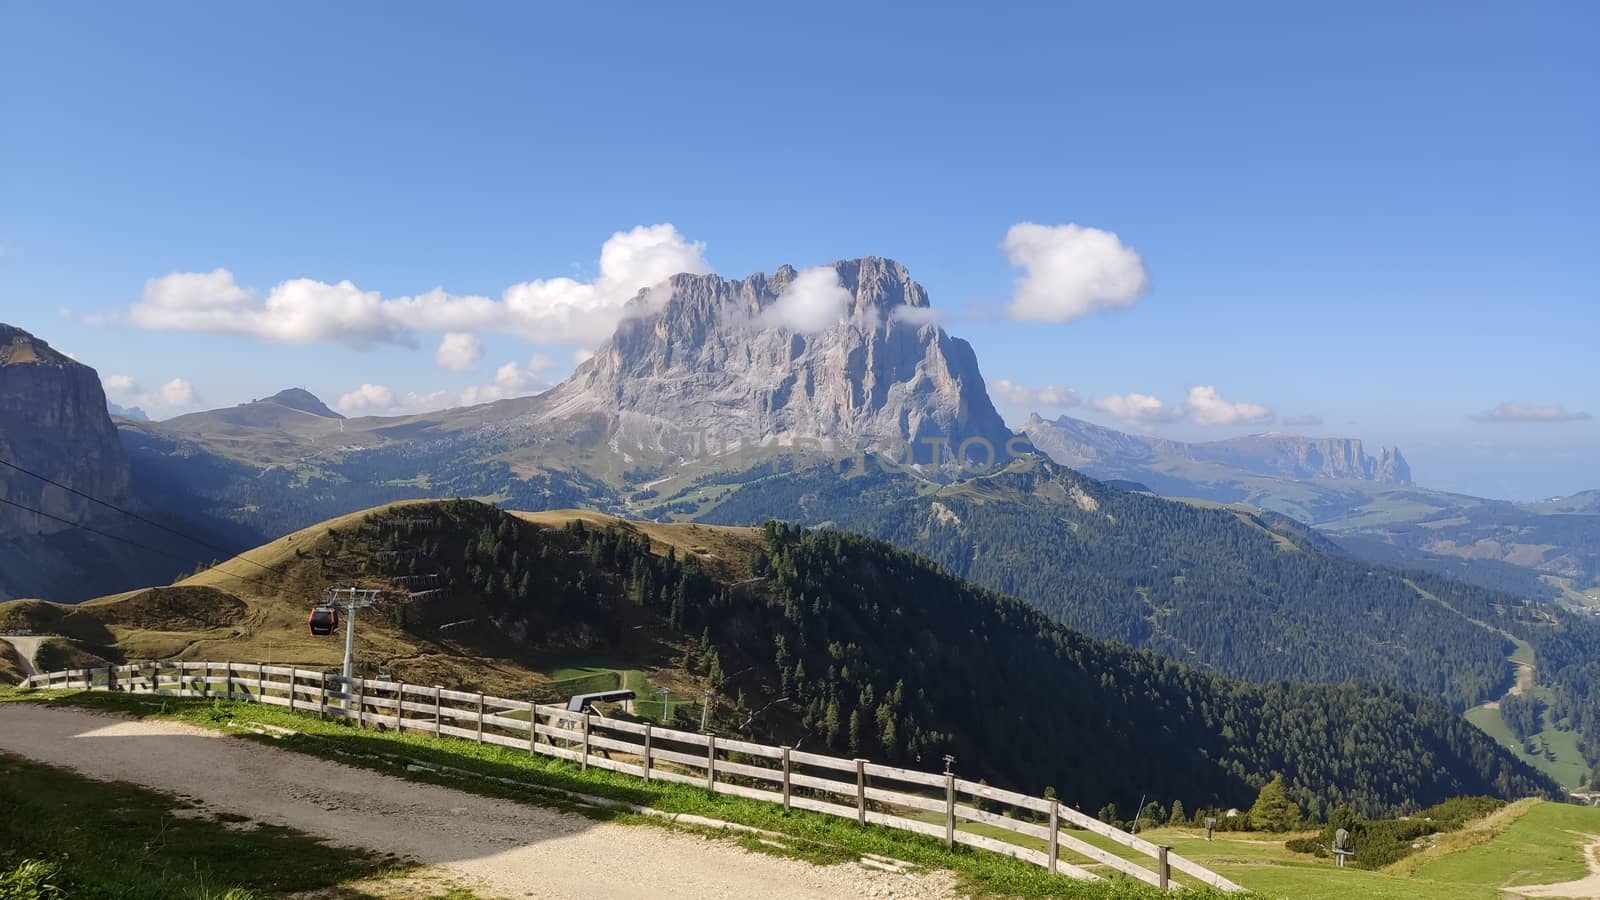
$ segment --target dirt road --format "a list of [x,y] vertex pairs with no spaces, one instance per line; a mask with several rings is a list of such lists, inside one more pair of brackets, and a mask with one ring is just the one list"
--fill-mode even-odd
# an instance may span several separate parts
[[21,660],[22,674],[27,678],[39,673],[35,667],[34,660],[40,644],[45,638],[41,636],[7,636],[0,639],[0,640],[11,644],[16,650]]
[[1584,848],[1585,857],[1591,873],[1585,878],[1563,883],[1518,886],[1504,889],[1507,893],[1527,898],[1568,898],[1568,900],[1583,900],[1583,898],[1600,898],[1600,838],[1596,838]]
[[258,821],[289,826],[343,844],[395,853],[431,867],[483,896],[555,898],[761,898],[767,900],[852,897],[937,898],[955,897],[948,872],[907,877],[851,865],[825,867],[748,852],[730,843],[648,827],[598,823],[579,816],[408,781],[276,749],[173,722],[135,720],[23,703],[0,704],[0,750],[72,769],[96,778],[121,780],[192,798],[214,811],[234,813]]

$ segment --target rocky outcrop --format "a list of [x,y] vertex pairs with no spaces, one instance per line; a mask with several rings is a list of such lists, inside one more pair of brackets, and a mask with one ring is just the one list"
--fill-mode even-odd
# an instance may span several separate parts
[[1398,447],[1382,449],[1373,472],[1372,480],[1384,483],[1409,485],[1413,484],[1411,470]]
[[1213,442],[1192,443],[1128,434],[1062,415],[1052,422],[1033,414],[1021,429],[1037,447],[1059,463],[1100,472],[1129,473],[1139,467],[1182,461],[1214,463],[1251,473],[1302,479],[1349,479],[1401,485],[1412,485],[1412,471],[1398,448],[1383,448],[1376,458],[1368,454],[1358,438],[1315,438],[1275,433],[1266,433]]
[[788,323],[780,302],[803,276],[791,267],[732,281],[712,275],[680,275],[634,300],[633,315],[565,382],[545,396],[536,417],[544,422],[598,416],[606,421],[614,449],[677,448],[678,453],[722,453],[771,443],[815,442],[839,451],[878,451],[926,464],[953,462],[957,447],[967,441],[969,455],[984,456],[983,441],[1002,454],[1011,435],[990,401],[971,346],[936,325],[926,291],[895,261],[872,257],[833,263],[840,303],[815,330]]
[[[96,372],[51,348],[47,343],[18,328],[0,323],[0,457],[76,490],[119,505],[128,501],[130,493],[130,467],[108,412],[106,399]],[[91,523],[106,516],[106,510],[88,500],[7,467],[0,467],[0,496],[68,521]],[[50,535],[70,529],[69,525],[10,506],[0,506],[0,540],[30,535]]]
[[1397,448],[1386,448],[1377,459],[1366,453],[1361,440],[1350,438],[1314,438],[1274,433],[1267,433],[1214,442],[1188,445],[1190,458],[1232,466],[1254,472],[1300,478],[1354,479],[1384,483],[1411,484],[1410,468]]

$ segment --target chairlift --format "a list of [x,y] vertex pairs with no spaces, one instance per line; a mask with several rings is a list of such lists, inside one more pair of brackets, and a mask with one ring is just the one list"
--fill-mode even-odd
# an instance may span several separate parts
[[337,609],[331,606],[317,606],[311,610],[308,622],[310,634],[314,636],[327,636],[333,633],[338,625],[338,614]]

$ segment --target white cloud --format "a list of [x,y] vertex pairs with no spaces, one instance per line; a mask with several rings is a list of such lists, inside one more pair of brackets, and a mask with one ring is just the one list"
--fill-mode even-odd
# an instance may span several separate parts
[[1260,404],[1243,402],[1237,403],[1228,402],[1211,386],[1194,386],[1189,389],[1185,401],[1169,405],[1155,396],[1137,393],[1105,396],[1092,401],[1092,407],[1129,422],[1151,424],[1186,421],[1199,425],[1226,425],[1251,424],[1269,421],[1275,416],[1271,410]]
[[535,355],[525,363],[508,362],[499,367],[491,384],[470,386],[460,391],[439,390],[426,393],[410,392],[399,395],[385,385],[368,383],[340,396],[335,406],[347,415],[355,416],[376,415],[406,415],[442,409],[474,405],[539,393],[552,385],[550,374],[557,364],[549,356]]
[[188,406],[197,402],[197,396],[192,385],[188,380],[181,378],[173,378],[161,386],[160,394],[165,404],[172,407],[181,407]]
[[395,408],[394,395],[387,386],[364,383],[358,388],[339,397],[335,405],[345,414],[355,416],[387,413]]
[[445,334],[435,354],[435,361],[440,367],[455,371],[467,371],[474,367],[482,357],[483,350],[479,339],[471,333],[457,332],[450,332]]
[[827,265],[801,270],[784,289],[774,303],[762,311],[759,322],[763,327],[781,327],[803,333],[813,333],[825,330],[841,321],[849,311],[853,298],[850,292],[843,286],[835,269]]
[[1531,423],[1556,423],[1592,420],[1591,414],[1584,411],[1569,411],[1559,405],[1544,405],[1512,401],[1508,401],[1498,405],[1494,408],[1472,416],[1475,421],[1496,424]]
[[1018,280],[1007,313],[1011,319],[1060,323],[1096,312],[1130,306],[1149,289],[1149,279],[1139,254],[1123,244],[1115,233],[1073,224],[1048,226],[1025,222],[1010,227],[1001,245],[1013,265],[1027,270]]
[[1185,405],[1190,420],[1199,425],[1219,425],[1248,424],[1266,422],[1273,418],[1273,413],[1267,407],[1253,403],[1231,403],[1224,400],[1213,386],[1195,386],[1190,388]]
[[536,394],[550,387],[552,383],[546,374],[554,365],[554,361],[545,356],[535,355],[525,365],[509,361],[497,369],[493,384],[466,388],[460,396],[461,405],[473,405],[492,401]]
[[1180,407],[1169,407],[1156,397],[1138,393],[1129,393],[1121,395],[1112,395],[1095,399],[1092,404],[1095,408],[1127,421],[1141,423],[1158,423],[1175,421],[1182,417],[1183,411]]
[[989,393],[1005,405],[1034,411],[1045,408],[1066,409],[1080,405],[1080,398],[1076,391],[1069,387],[1056,385],[1047,385],[1036,387],[1021,385],[1006,379],[998,379],[988,382]]
[[197,405],[203,401],[189,380],[180,377],[172,379],[152,390],[146,390],[131,376],[123,374],[114,374],[102,378],[102,386],[109,401],[124,407],[139,407],[174,413]]
[[894,308],[890,316],[893,321],[903,322],[916,326],[931,325],[940,325],[947,319],[943,311],[932,307],[918,307],[902,305]]
[[[452,295],[440,290],[388,299],[344,281],[332,284],[304,278],[282,282],[264,294],[237,284],[231,272],[221,267],[204,273],[181,272],[148,281],[142,298],[121,315],[85,317],[90,322],[125,321],[145,329],[240,335],[284,343],[337,341],[361,348],[383,343],[414,345],[414,331],[449,333],[502,332],[550,343],[595,344],[611,335],[629,303],[639,292],[682,272],[709,273],[702,243],[686,241],[671,224],[658,224],[615,233],[601,247],[598,277],[587,282],[565,277],[529,281],[507,287],[500,298]],[[654,291],[645,301],[647,305],[667,299]]]
[[574,351],[573,358],[575,366],[580,365],[587,361],[595,355],[592,350],[584,348],[579,348]]

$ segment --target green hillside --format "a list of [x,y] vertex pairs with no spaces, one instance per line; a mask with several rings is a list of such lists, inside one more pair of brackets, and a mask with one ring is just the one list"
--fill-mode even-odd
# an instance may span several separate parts
[[842,478],[826,467],[768,477],[739,489],[701,519],[732,524],[758,522],[768,509],[804,509],[809,520],[865,533],[924,554],[952,573],[1027,601],[1076,629],[1245,679],[1333,682],[1365,677],[1424,693],[1462,710],[1500,695],[1510,681],[1505,658],[1513,649],[1506,636],[1476,623],[1521,612],[1522,600],[1508,600],[1516,608],[1496,610],[1482,592],[1462,596],[1453,608],[1418,596],[1400,575],[1336,553],[1314,532],[1223,508],[1206,508],[1118,490],[1048,462],[1026,460],[998,473],[948,485],[921,487],[909,479],[873,472]]
[[[304,602],[330,583],[373,585],[392,598],[364,619],[359,657],[406,680],[544,699],[613,682],[690,697],[712,690],[711,721],[721,732],[932,770],[948,752],[966,774],[1036,793],[1048,786],[1083,808],[1134,804],[1142,793],[1191,808],[1245,806],[1274,771],[1284,773],[1297,800],[1315,814],[1343,801],[1374,814],[1412,809],[1464,792],[1516,797],[1557,789],[1439,703],[1367,682],[1332,686],[1246,684],[1076,633],[1023,603],[973,587],[902,550],[860,536],[771,525],[764,532],[693,525],[636,525],[589,514],[510,515],[469,500],[390,506],[299,533],[249,555],[266,570],[212,569],[158,595],[140,591],[76,607],[0,604],[0,622],[67,629],[108,657],[180,654],[187,658],[259,659],[264,651],[335,660],[337,641],[304,637]],[[447,573],[448,589],[407,600],[407,580]],[[235,611],[214,621],[201,618],[194,605],[203,594],[207,610],[237,596]],[[679,703],[674,716],[698,724],[692,704]],[[655,703],[640,703],[640,712],[659,716]]]

